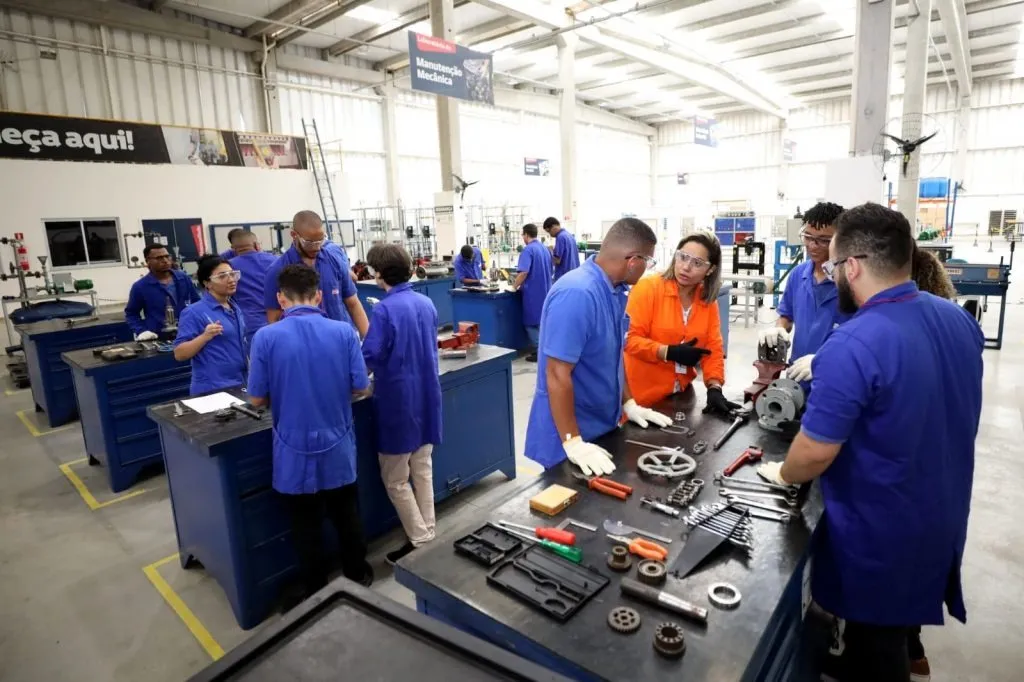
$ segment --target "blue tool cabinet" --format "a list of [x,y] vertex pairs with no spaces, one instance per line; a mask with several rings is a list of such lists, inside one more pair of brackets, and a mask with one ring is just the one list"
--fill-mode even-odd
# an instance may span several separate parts
[[78,413],[71,370],[62,358],[62,354],[74,350],[128,341],[134,338],[121,312],[101,315],[94,319],[57,319],[16,326],[16,330],[20,334],[30,378],[32,395],[37,411],[45,412],[50,428],[57,427],[74,419]]
[[456,288],[451,290],[450,295],[455,327],[462,321],[470,321],[479,323],[481,343],[499,346],[516,350],[526,349],[531,346],[523,325],[521,294],[513,291],[493,292],[479,292]]
[[[150,406],[147,412],[159,426],[182,567],[187,567],[194,561],[200,562],[224,589],[240,627],[250,629],[267,617],[284,585],[297,569],[287,515],[277,493],[272,490],[272,424],[269,414],[259,421],[241,415],[227,423],[216,423],[211,415],[199,415],[186,408],[184,416],[176,417],[173,403]],[[444,426],[442,443],[433,453],[433,481],[436,501],[443,500],[494,471],[500,471],[510,478],[516,477],[512,399],[511,350],[485,346],[471,349],[466,359],[440,361]],[[352,404],[356,436],[360,511],[368,540],[377,537],[399,524],[380,477],[372,402],[366,398]],[[244,399],[242,391],[234,388],[231,392]]]
[[162,452],[157,426],[146,414],[147,406],[188,396],[191,382],[191,363],[175,361],[172,353],[140,348],[135,359],[108,361],[94,355],[92,348],[64,353],[63,358],[72,372],[86,450],[91,464],[100,463],[106,467],[111,490],[116,493],[132,486],[145,466],[162,464]]
[[[444,326],[453,324],[452,304],[449,294],[455,284],[454,277],[441,277],[443,278],[410,280],[413,290],[430,298],[438,312],[438,326]],[[357,282],[357,294],[366,312],[368,317],[372,317],[372,308],[366,300],[371,297],[382,300],[386,293],[383,288],[372,281]]]

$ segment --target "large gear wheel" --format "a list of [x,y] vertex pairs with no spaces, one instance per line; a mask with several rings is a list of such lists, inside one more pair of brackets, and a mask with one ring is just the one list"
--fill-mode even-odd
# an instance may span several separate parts
[[667,572],[665,564],[659,561],[653,560],[641,560],[638,565],[638,579],[642,582],[651,585],[660,585],[665,582]]
[[685,652],[686,646],[682,628],[678,624],[670,622],[663,622],[656,627],[653,643],[654,649],[661,655],[667,658],[680,658]]
[[641,621],[639,613],[634,609],[626,607],[616,607],[610,611],[607,619],[607,623],[611,629],[622,634],[628,634],[636,632],[641,627]]
[[697,467],[696,460],[680,451],[667,448],[648,452],[640,456],[637,461],[637,468],[641,473],[651,476],[672,480],[693,474]]
[[621,545],[615,545],[612,548],[607,560],[608,567],[617,572],[624,572],[629,570],[633,564],[628,549]]

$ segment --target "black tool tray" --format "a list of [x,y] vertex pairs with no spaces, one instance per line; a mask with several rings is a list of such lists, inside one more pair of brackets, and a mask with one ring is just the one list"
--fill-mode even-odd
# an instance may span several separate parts
[[475,531],[453,542],[456,552],[469,558],[486,567],[491,567],[503,560],[508,558],[522,547],[522,542],[515,536],[491,524],[487,524]]
[[591,569],[574,564],[554,554],[538,545],[534,545],[515,558],[501,564],[488,575],[488,582],[507,591],[559,621],[566,621],[580,609],[584,603],[609,584],[609,579]]

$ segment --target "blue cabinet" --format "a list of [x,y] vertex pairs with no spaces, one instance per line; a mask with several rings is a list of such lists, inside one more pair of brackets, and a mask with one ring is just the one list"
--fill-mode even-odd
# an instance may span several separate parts
[[64,353],[63,359],[71,370],[87,454],[91,463],[101,463],[106,467],[111,490],[116,493],[133,485],[142,469],[151,465],[162,465],[162,453],[157,426],[146,414],[147,406],[189,396],[191,376],[191,363],[175,361],[172,353],[153,350],[140,350],[140,356],[129,360],[107,361],[95,356],[91,348]]
[[70,351],[129,341],[133,336],[121,313],[101,315],[91,320],[57,319],[16,326],[23,346],[30,379],[32,396],[37,410],[45,412],[50,428],[60,426],[72,420],[78,415],[78,411],[71,370],[62,358],[62,354]]
[[481,343],[517,350],[522,350],[531,347],[523,325],[521,294],[513,291],[495,292],[478,292],[461,289],[452,289],[450,293],[455,326],[462,321],[477,322],[480,327]]
[[[453,324],[452,306],[449,293],[453,289],[455,282],[453,276],[435,279],[415,280],[410,280],[413,290],[430,298],[438,312],[438,326],[444,326]],[[357,294],[366,312],[368,317],[372,317],[372,308],[366,299],[372,297],[380,300],[386,295],[384,289],[372,281],[357,282]]]

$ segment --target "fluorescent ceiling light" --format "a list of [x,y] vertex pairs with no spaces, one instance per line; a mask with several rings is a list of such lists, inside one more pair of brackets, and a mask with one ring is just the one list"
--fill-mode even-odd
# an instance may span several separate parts
[[362,5],[345,13],[344,16],[376,24],[382,24],[392,21],[398,17],[397,13],[386,10],[375,8],[366,5]]

